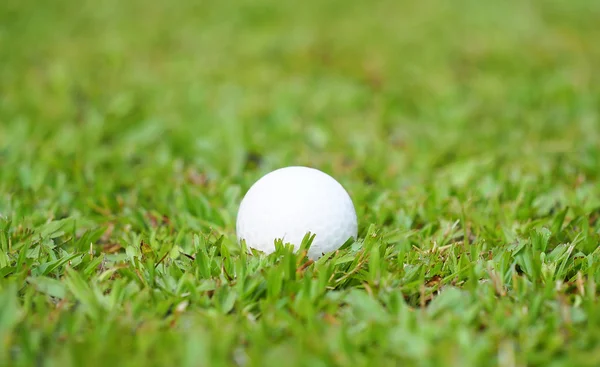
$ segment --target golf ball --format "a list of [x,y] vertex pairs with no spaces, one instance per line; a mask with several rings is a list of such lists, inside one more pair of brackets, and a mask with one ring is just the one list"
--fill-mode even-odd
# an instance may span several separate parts
[[247,246],[268,253],[275,251],[275,239],[281,239],[285,243],[289,243],[298,249],[307,232],[314,234],[314,239],[308,253],[308,258],[317,259],[324,253],[336,250],[349,239],[357,237],[357,216],[352,200],[342,185],[329,175],[316,169],[305,167],[294,166],[282,168],[269,173],[258,180],[247,192],[240,205],[236,224],[238,241],[245,240]]

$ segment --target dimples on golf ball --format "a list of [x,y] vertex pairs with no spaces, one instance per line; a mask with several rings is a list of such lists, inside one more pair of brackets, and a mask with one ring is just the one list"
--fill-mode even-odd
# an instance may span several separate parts
[[308,231],[316,235],[307,255],[314,260],[324,253],[336,250],[350,238],[357,238],[357,217],[351,198],[342,186],[330,176],[316,169],[304,167],[286,167],[271,172],[259,179],[249,190],[241,202],[237,218],[237,236],[239,241],[244,240],[248,246],[269,253],[275,250],[274,241],[281,238],[284,243],[291,243],[297,249]]

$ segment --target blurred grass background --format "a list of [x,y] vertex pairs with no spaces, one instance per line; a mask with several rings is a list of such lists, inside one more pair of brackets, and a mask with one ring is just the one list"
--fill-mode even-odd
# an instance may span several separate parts
[[[600,6],[590,1],[530,1],[482,2],[463,0],[451,3],[432,0],[417,2],[380,1],[369,4],[357,1],[298,4],[263,1],[205,2],[75,2],[64,0],[43,3],[9,0],[2,5],[0,33],[2,90],[0,140],[5,163],[20,162],[23,171],[36,171],[21,185],[43,185],[45,172],[81,181],[87,197],[97,190],[109,196],[116,188],[142,190],[153,185],[157,177],[174,178],[174,167],[193,167],[212,177],[240,177],[247,167],[260,163],[263,171],[287,164],[305,164],[341,172],[341,166],[368,181],[399,187],[435,179],[445,165],[476,159],[520,161],[531,155],[531,171],[544,170],[544,162],[557,156],[583,155],[581,170],[594,177],[599,163],[594,149],[599,141],[598,114],[598,74],[593,72],[599,58],[597,22]],[[27,173],[5,172],[13,181]],[[66,201],[71,208],[77,201]]]

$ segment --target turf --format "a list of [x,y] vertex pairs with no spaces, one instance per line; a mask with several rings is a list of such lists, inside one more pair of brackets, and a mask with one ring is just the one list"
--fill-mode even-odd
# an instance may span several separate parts
[[[4,0],[0,6],[0,365],[29,366],[476,366],[596,366],[600,364],[600,183],[600,73],[600,3],[588,0],[483,2],[471,0],[283,2],[279,1],[59,1]],[[235,239],[235,211],[246,189],[264,173],[284,165],[310,165],[332,174],[351,192],[359,218],[359,239],[313,263],[283,245],[272,255],[242,252]]]

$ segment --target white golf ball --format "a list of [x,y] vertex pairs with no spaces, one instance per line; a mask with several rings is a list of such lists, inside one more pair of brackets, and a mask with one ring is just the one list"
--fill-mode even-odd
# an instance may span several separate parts
[[275,250],[275,239],[281,239],[285,243],[291,243],[297,250],[307,232],[314,234],[314,239],[307,255],[312,259],[319,258],[324,253],[336,250],[350,238],[357,239],[357,216],[352,200],[344,188],[332,177],[316,169],[305,167],[286,167],[271,172],[259,179],[247,192],[240,205],[236,224],[238,241],[245,240],[247,246],[269,253]]

